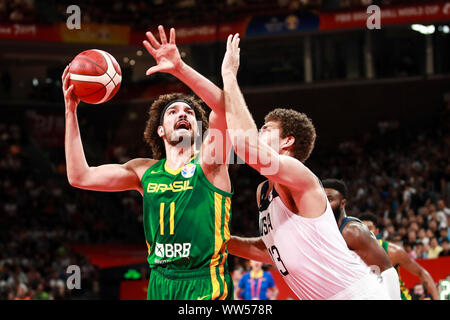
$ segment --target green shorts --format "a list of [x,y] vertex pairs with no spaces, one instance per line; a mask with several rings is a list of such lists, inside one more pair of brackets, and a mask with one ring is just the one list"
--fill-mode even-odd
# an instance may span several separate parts
[[232,278],[228,271],[224,271],[222,275],[211,275],[210,269],[182,270],[176,270],[159,267],[151,269],[147,295],[147,300],[232,300],[234,295],[233,284]]

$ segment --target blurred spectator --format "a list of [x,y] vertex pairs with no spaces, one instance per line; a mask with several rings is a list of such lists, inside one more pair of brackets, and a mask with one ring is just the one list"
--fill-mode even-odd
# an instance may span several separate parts
[[428,258],[427,252],[426,248],[425,248],[423,243],[419,241],[416,245],[415,248],[416,255],[416,259],[424,259]]
[[250,271],[243,274],[236,289],[238,290],[236,296],[244,300],[271,300],[276,299],[277,293],[278,295],[278,290],[275,285],[274,280],[270,272],[264,271],[262,267],[263,263],[254,260],[250,260]]
[[406,243],[411,244],[409,245],[414,246],[416,244],[417,240],[416,231],[414,230],[409,230],[408,233],[408,238]]
[[442,250],[439,254],[439,257],[445,257],[450,256],[450,251],[449,240],[445,239],[444,241],[443,239],[441,246],[442,246]]
[[447,216],[444,212],[443,210],[437,211],[435,205],[432,204],[429,206],[430,210],[430,219],[436,220],[438,228],[446,228],[447,226]]
[[430,241],[430,248],[428,251],[428,258],[435,258],[439,257],[440,252],[444,249],[440,246],[436,237],[432,237]]
[[29,295],[27,295],[28,291],[28,289],[26,285],[22,283],[21,282],[18,286],[17,290],[17,294],[14,300],[31,300]]
[[415,250],[413,250],[413,245],[411,243],[407,242],[404,246],[404,249],[410,258],[414,260],[417,259],[417,254]]
[[44,285],[42,282],[40,282],[37,287],[35,295],[33,300],[49,300],[51,299],[51,295],[45,290]]
[[241,299],[238,295],[239,293],[239,289],[238,291],[239,286],[240,278],[241,280],[243,273],[244,275],[244,270],[242,266],[240,265],[234,265],[232,276],[233,280],[234,294],[234,299],[237,300]]
[[446,217],[446,221],[450,215],[450,208],[446,207],[445,201],[441,199],[442,200],[438,200],[437,205],[438,209],[437,214],[438,212],[438,216],[444,216]]
[[414,286],[412,294],[412,300],[431,300],[431,298],[425,291],[425,289],[422,283],[419,283]]
[[450,235],[448,233],[448,229],[450,228],[442,228],[441,230],[440,228],[438,242],[439,244],[443,244],[441,243],[446,240],[446,241],[450,241]]

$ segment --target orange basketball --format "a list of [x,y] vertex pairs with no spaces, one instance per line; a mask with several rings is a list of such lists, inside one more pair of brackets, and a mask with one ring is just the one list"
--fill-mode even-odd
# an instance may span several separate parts
[[81,52],[74,58],[69,69],[70,76],[69,85],[74,85],[73,94],[78,97],[81,101],[92,104],[98,104],[103,103],[111,99],[117,92],[120,87],[122,76],[120,66],[112,55],[104,51],[96,49],[92,49]]

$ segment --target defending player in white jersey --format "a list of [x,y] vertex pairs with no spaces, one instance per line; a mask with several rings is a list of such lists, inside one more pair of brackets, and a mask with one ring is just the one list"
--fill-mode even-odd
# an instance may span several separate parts
[[380,277],[374,274],[360,258],[349,250],[338,228],[329,202],[319,180],[303,163],[309,156],[313,148],[316,136],[313,124],[307,116],[294,110],[276,109],[266,116],[264,125],[259,133],[243,97],[237,82],[236,75],[239,64],[239,35],[228,37],[227,48],[222,67],[227,125],[229,129],[229,134],[238,156],[269,179],[258,187],[257,196],[260,208],[260,223],[261,237],[250,239],[232,237],[228,244],[230,253],[254,260],[270,261],[267,251],[292,291],[301,299],[391,299]]

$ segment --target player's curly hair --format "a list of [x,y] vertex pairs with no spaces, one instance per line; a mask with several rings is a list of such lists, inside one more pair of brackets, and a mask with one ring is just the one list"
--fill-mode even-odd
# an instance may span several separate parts
[[308,118],[306,114],[290,109],[284,109],[278,108],[275,109],[265,116],[265,122],[272,121],[276,121],[280,123],[281,134],[281,138],[285,138],[291,136],[295,138],[293,149],[293,153],[294,157],[304,163],[309,157],[315,145],[316,133],[315,128],[310,118]]
[[181,93],[171,93],[159,96],[151,105],[148,112],[149,116],[144,133],[144,140],[150,145],[152,152],[152,158],[158,160],[162,159],[166,157],[165,149],[163,139],[157,134],[157,129],[160,124],[160,119],[162,110],[170,101],[177,100],[184,100],[193,108],[197,121],[202,121],[202,138],[205,132],[208,128],[208,121],[205,110],[202,108],[203,101],[193,95],[188,95]]

